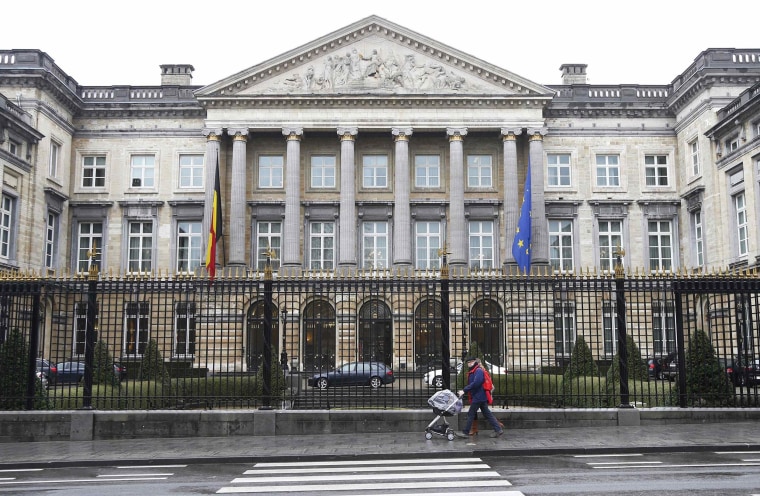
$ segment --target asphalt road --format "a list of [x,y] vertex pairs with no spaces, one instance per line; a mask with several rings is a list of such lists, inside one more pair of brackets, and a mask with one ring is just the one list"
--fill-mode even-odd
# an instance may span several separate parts
[[453,456],[442,459],[424,458],[400,460],[382,456],[369,460],[333,460],[326,458],[284,463],[256,463],[93,466],[23,470],[5,470],[0,473],[0,494],[76,496],[254,494],[293,494],[301,496],[444,495],[509,496],[556,495],[610,496],[663,495],[760,495],[760,452],[708,452],[634,453],[577,456],[563,455],[528,457],[491,457]]

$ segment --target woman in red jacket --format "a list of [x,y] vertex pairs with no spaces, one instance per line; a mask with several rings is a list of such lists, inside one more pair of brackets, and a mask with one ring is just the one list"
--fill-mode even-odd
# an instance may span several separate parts
[[468,437],[477,413],[479,409],[494,429],[491,437],[498,437],[502,435],[504,430],[499,422],[490,410],[488,406],[488,401],[486,392],[483,386],[485,379],[484,373],[480,361],[477,357],[467,357],[466,363],[469,370],[468,377],[468,384],[458,393],[462,395],[469,392],[470,400],[470,405],[466,424],[463,433],[455,433],[460,437]]

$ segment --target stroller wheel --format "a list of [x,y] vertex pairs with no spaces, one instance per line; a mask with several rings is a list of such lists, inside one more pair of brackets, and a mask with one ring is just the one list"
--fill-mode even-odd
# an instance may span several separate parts
[[449,432],[447,435],[447,439],[450,441],[454,441],[455,437],[455,434],[453,432]]
[[431,440],[433,438],[433,434],[429,432],[427,432],[425,433],[425,437],[427,440]]

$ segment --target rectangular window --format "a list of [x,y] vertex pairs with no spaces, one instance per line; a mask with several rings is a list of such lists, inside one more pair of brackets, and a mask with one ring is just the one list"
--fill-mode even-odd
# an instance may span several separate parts
[[602,187],[616,187],[620,186],[620,178],[619,155],[596,155],[596,185]]
[[49,165],[49,170],[48,175],[53,178],[57,178],[59,171],[59,166],[61,151],[61,145],[51,140],[50,150]]
[[100,222],[83,222],[79,224],[78,233],[77,260],[77,271],[81,273],[89,271],[92,251],[94,247],[96,252],[92,260],[96,267],[100,267],[100,256],[102,252],[103,244],[103,224]]
[[388,188],[388,158],[384,155],[365,155],[362,157],[363,163],[363,188]]
[[575,309],[573,303],[566,301],[559,301],[554,303],[554,320],[555,342],[555,351],[557,355],[570,356],[575,343]]
[[11,155],[13,155],[19,157],[21,156],[21,144],[13,139],[9,139],[8,142],[9,142],[8,149]]
[[131,180],[130,186],[133,188],[151,188],[155,186],[155,155],[131,155],[131,172],[130,176]]
[[416,269],[436,269],[440,268],[440,257],[438,253],[442,245],[441,244],[442,235],[440,222],[422,222],[415,222],[416,261]]
[[150,329],[150,303],[145,301],[139,302],[128,302],[125,306],[125,312],[124,341],[123,354],[130,356],[143,356],[149,339]]
[[281,255],[282,222],[275,222],[261,221],[256,224],[257,236],[257,266],[258,270],[264,270],[266,266],[267,252],[271,249],[274,253],[274,257],[270,260],[271,266],[273,270],[279,270]]
[[554,272],[564,272],[573,270],[573,244],[572,221],[568,220],[549,220],[550,264]]
[[607,356],[611,356],[615,354],[617,341],[617,319],[615,302],[611,300],[603,300],[603,322],[604,344],[604,354]]
[[7,259],[11,258],[14,241],[15,232],[15,225],[14,218],[15,198],[3,194],[0,203],[0,258]]
[[82,181],[82,188],[100,188],[105,187],[106,169],[106,156],[83,156]]
[[694,232],[694,250],[698,267],[703,267],[704,265],[703,231],[701,211],[700,209],[692,214],[692,220]]
[[[82,356],[85,354],[86,344],[86,339],[88,304],[85,300],[80,302],[76,302],[74,310],[75,320],[73,347],[72,353],[76,356]],[[98,324],[98,309],[96,305],[95,312],[95,320],[93,323],[93,327],[97,330]]]
[[259,188],[283,188],[284,166],[284,160],[282,155],[268,156],[263,155],[259,157]]
[[334,268],[335,250],[334,251],[335,241],[335,222],[312,222],[310,225],[310,269],[319,270],[329,270]]
[[201,267],[202,222],[198,221],[182,221],[177,223],[177,272],[194,273]]
[[468,181],[467,186],[470,188],[491,188],[493,185],[493,181],[492,158],[490,155],[467,155],[467,175]]
[[177,302],[175,308],[174,356],[191,356],[195,355],[197,317],[196,312],[196,306],[195,302]]
[[570,187],[571,181],[570,154],[547,154],[547,183],[549,187]]
[[725,141],[725,150],[726,154],[730,154],[738,149],[740,145],[740,141],[738,136],[735,136]]
[[733,196],[734,209],[736,225],[736,231],[738,254],[740,256],[746,256],[748,253],[748,227],[749,229],[747,207],[745,193],[742,192]]
[[668,159],[667,155],[645,155],[645,166],[646,186],[668,186]]
[[389,263],[388,260],[389,253],[388,246],[388,222],[362,222],[362,267],[370,269],[378,269],[387,268]]
[[128,227],[128,272],[150,272],[152,268],[153,242],[153,222],[129,222]]
[[470,268],[475,269],[490,269],[494,267],[494,221],[470,221],[468,225],[469,231],[469,260]]
[[599,266],[601,270],[608,271],[613,270],[616,262],[616,254],[619,248],[622,248],[622,221],[600,220],[598,225],[599,237]]
[[435,188],[440,187],[440,157],[436,155],[415,155],[415,186],[421,188]]
[[700,174],[699,148],[698,139],[689,143],[689,147],[691,160],[691,165],[692,173],[695,177]]
[[196,189],[203,188],[203,182],[205,169],[204,164],[204,155],[200,154],[183,154],[179,156],[179,188],[192,188]]
[[334,156],[313,156],[311,160],[311,188],[335,188],[336,184],[336,162]]
[[671,221],[664,220],[658,221],[648,221],[649,256],[650,271],[668,271],[672,270],[673,254]]
[[657,300],[652,302],[653,332],[653,341],[654,353],[657,355],[664,355],[676,351],[675,324],[674,302],[669,300],[663,301]]
[[48,212],[46,229],[45,252],[45,267],[49,269],[55,269],[57,265],[58,245],[59,215],[53,212]]

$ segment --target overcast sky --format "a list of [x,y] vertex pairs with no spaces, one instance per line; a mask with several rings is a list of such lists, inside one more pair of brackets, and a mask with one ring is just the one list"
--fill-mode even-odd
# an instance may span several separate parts
[[211,84],[374,14],[542,85],[561,84],[560,64],[567,63],[586,63],[590,84],[669,84],[706,48],[760,48],[760,32],[757,27],[760,4],[755,0],[733,0],[729,8],[716,4],[691,4],[669,0],[616,1],[612,0],[520,0],[440,0],[384,1],[246,0],[210,2],[185,0],[131,0],[124,2],[85,0],[40,0],[4,18],[0,34],[0,49],[39,49],[48,53],[58,65],[81,85],[160,85],[160,64],[191,64],[195,67],[193,85]]

